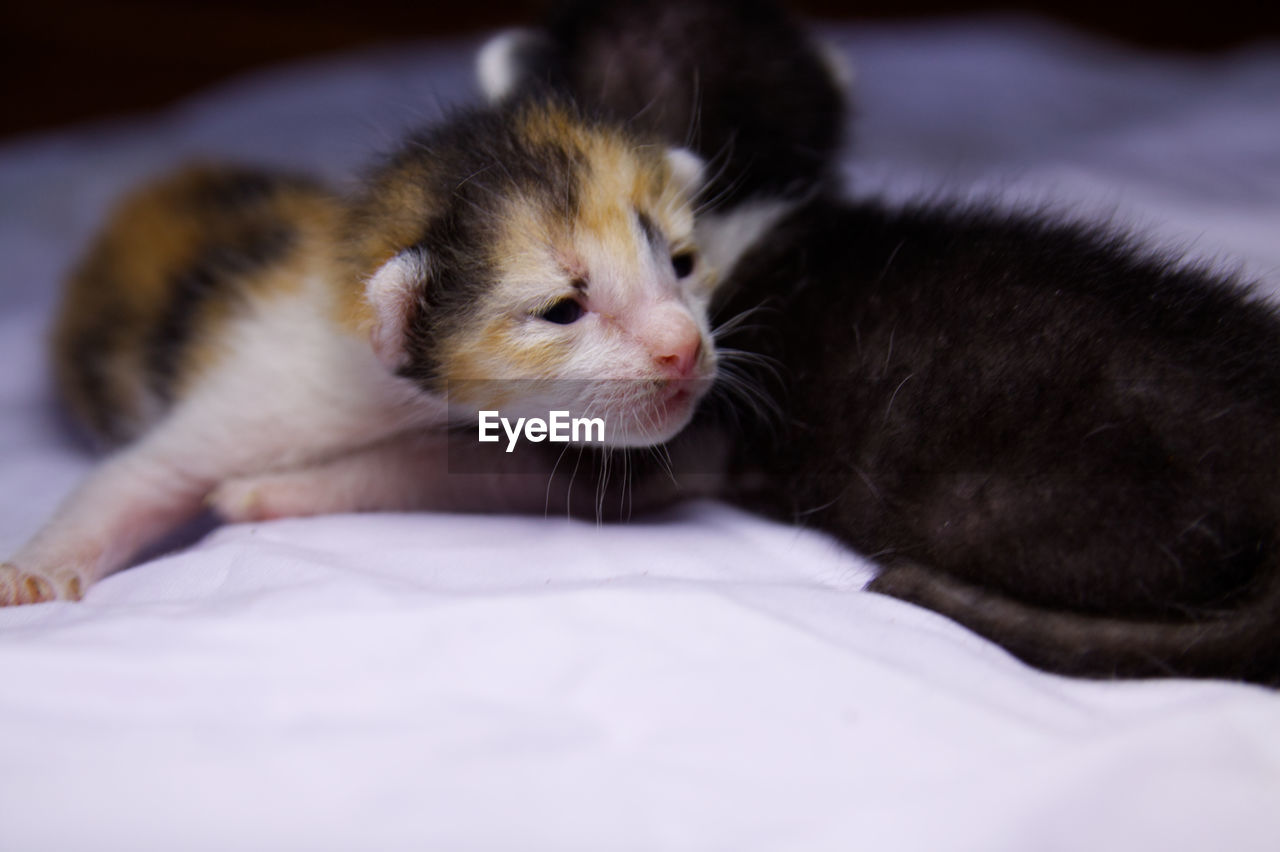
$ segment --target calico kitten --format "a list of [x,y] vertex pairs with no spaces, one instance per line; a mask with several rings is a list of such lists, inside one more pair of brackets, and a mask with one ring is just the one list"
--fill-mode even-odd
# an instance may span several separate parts
[[[526,403],[609,418],[611,446],[647,445],[667,440],[684,426],[715,372],[716,359],[705,310],[713,281],[695,258],[692,200],[702,175],[699,159],[585,115],[561,100],[545,97],[462,114],[413,138],[372,172],[357,198],[342,201],[309,180],[248,170],[192,168],[138,191],[120,206],[69,283],[54,335],[57,376],[73,412],[105,443],[119,446],[13,560],[0,567],[0,605],[79,597],[93,581],[125,565],[138,551],[210,502],[232,520],[280,510],[257,504],[255,478],[274,472],[340,467],[342,473],[295,496],[291,514],[383,497],[375,459],[398,444],[440,440],[453,417]],[[444,477],[439,467],[417,485]]]

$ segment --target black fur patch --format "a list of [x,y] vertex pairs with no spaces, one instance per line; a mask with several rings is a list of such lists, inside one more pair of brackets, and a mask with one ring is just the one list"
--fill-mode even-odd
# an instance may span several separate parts
[[[1080,674],[1214,674],[1280,682],[1274,648],[1280,647],[1280,508],[1274,483],[1280,464],[1280,326],[1275,307],[1252,299],[1240,282],[1133,247],[1115,232],[988,210],[924,207],[890,210],[875,204],[819,201],[798,210],[740,262],[724,289],[723,315],[763,306],[759,319],[726,336],[725,344],[767,357],[784,378],[760,368],[752,379],[782,407],[779,419],[743,418],[746,432],[735,437],[736,468],[769,484],[739,499],[770,514],[825,529],[880,561],[906,560],[981,592],[990,603],[945,610],[1036,663]],[[1035,612],[1071,615],[1070,631],[1037,633]],[[1079,654],[1055,644],[1063,635],[1079,641]]]
[[304,177],[293,175],[272,173],[246,168],[221,168],[193,186],[186,198],[197,215],[219,215],[240,213],[246,208],[261,205],[290,190],[314,192],[322,188],[319,184]]
[[661,246],[663,241],[663,236],[653,221],[647,214],[642,211],[636,211],[638,223],[646,240],[651,247],[657,248]]
[[[429,258],[432,274],[410,319],[407,346],[410,361],[400,374],[436,391],[439,378],[439,348],[444,338],[474,320],[474,307],[482,294],[495,284],[490,252],[498,237],[499,205],[519,195],[530,198],[550,217],[570,222],[577,214],[582,184],[589,176],[587,156],[567,138],[562,142],[532,143],[520,133],[522,112],[545,106],[522,103],[502,108],[458,112],[444,123],[411,137],[372,177],[371,187],[394,187],[399,179],[425,180],[424,195],[446,201],[444,212],[423,223],[420,239],[412,246]],[[557,105],[576,116],[572,106]]]
[[192,263],[175,275],[169,288],[169,299],[146,343],[146,362],[150,387],[162,401],[171,402],[186,350],[201,315],[212,301],[237,299],[246,278],[283,259],[295,244],[297,235],[294,229],[282,223],[267,225],[246,226],[234,239],[205,246]]
[[763,0],[720,2],[714,0],[573,0],[561,4],[548,23],[546,44],[523,57],[526,87],[536,89],[545,84],[574,98],[579,103],[671,145],[689,147],[709,163],[703,197],[708,203],[725,208],[753,197],[799,196],[832,179],[832,166],[844,140],[844,95],[800,24],[774,3]]
[[[70,339],[65,357],[67,362],[76,366],[64,379],[73,385],[84,406],[83,414],[91,434],[105,445],[110,446],[122,443],[132,436],[121,422],[118,395],[109,372],[109,367],[122,340],[129,332],[126,327],[130,319],[117,303],[106,301],[99,306],[93,323],[86,325]],[[92,279],[85,281],[89,286],[108,292],[119,287],[104,279],[106,273],[99,270]]]

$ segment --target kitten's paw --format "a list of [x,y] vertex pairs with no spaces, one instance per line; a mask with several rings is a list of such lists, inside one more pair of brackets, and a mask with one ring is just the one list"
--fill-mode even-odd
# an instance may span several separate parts
[[260,503],[257,480],[251,478],[226,480],[206,497],[206,503],[220,518],[229,523],[243,523],[267,520]]
[[231,523],[243,523],[322,514],[333,510],[326,499],[324,490],[309,477],[298,474],[280,474],[227,480],[217,487],[207,498],[208,505],[224,520]]
[[55,600],[79,600],[82,596],[82,584],[80,578],[74,574],[49,574],[20,569],[12,563],[4,563],[0,568],[0,606],[38,603]]

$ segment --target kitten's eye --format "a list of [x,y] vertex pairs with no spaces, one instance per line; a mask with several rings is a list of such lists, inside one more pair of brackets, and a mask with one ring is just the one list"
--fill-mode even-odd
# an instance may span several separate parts
[[672,255],[671,260],[673,269],[677,278],[684,278],[691,274],[694,268],[696,258],[694,252],[690,250],[677,253]]
[[566,325],[575,322],[584,314],[584,310],[579,302],[572,298],[562,298],[552,304],[537,315],[541,319],[557,324]]

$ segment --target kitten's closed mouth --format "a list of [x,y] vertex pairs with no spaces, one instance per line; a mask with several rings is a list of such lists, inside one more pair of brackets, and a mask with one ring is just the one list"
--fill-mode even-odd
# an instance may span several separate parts
[[659,428],[682,427],[698,401],[711,384],[710,379],[689,379],[669,382],[655,393],[649,412]]

